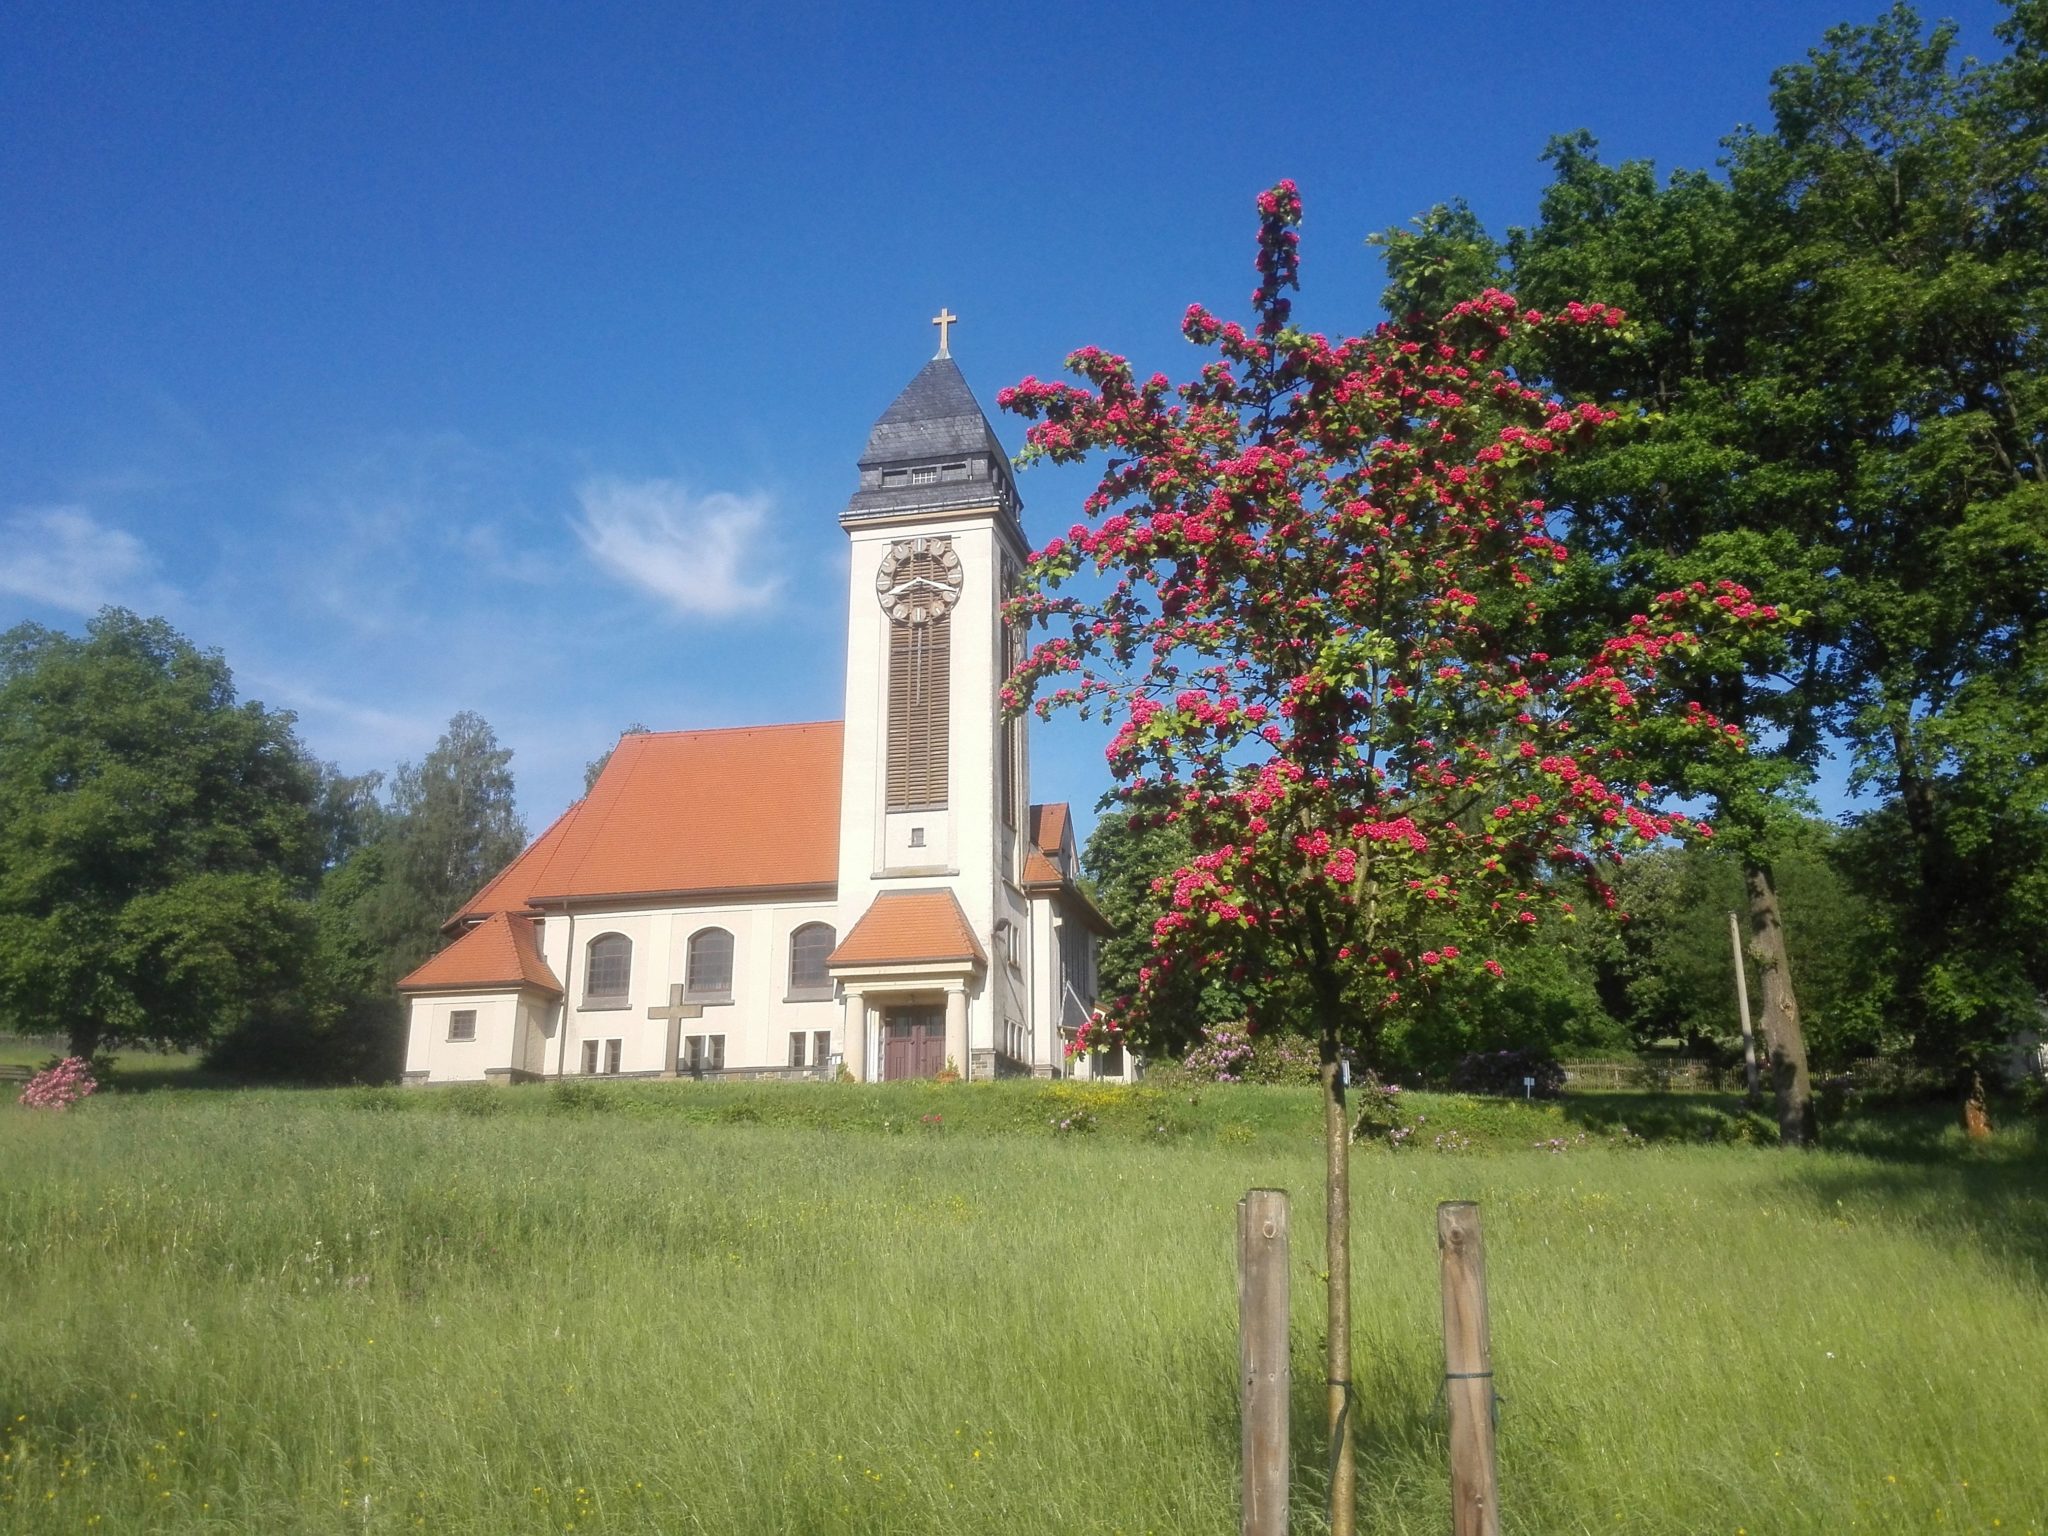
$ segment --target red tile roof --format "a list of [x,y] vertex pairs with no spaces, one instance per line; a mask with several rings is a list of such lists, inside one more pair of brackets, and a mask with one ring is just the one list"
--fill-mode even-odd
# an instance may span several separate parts
[[834,886],[837,875],[843,729],[838,721],[806,724],[627,735],[621,739],[593,788],[459,912],[450,924],[493,911],[516,911],[541,902],[615,896],[644,896]]
[[1030,806],[1030,847],[1023,865],[1022,882],[1027,888],[1046,885],[1062,885],[1067,884],[1065,843],[1070,812],[1067,803],[1056,802]]
[[496,911],[398,982],[400,991],[467,989],[494,990],[525,986],[560,995],[563,988],[538,952],[534,940],[532,918]]
[[827,960],[832,968],[862,966],[970,961],[985,966],[986,958],[955,895],[948,889],[885,893],[878,896]]
[[1034,805],[1030,808],[1031,846],[1023,865],[1021,882],[1026,891],[1035,896],[1057,894],[1082,921],[1107,937],[1116,932],[1074,875],[1075,858],[1070,835],[1071,818],[1070,807],[1062,802]]
[[517,857],[495,876],[443,925],[444,931],[458,928],[470,920],[487,916],[494,912],[518,912],[526,909],[537,879],[585,802],[580,801],[572,804]]

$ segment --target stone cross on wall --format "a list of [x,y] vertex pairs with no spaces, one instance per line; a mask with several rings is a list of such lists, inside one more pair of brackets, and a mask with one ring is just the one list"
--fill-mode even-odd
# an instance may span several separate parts
[[701,1019],[703,1011],[701,1005],[684,1003],[684,984],[675,982],[671,985],[669,1004],[665,1007],[650,1007],[647,1012],[649,1019],[665,1019],[668,1023],[666,1051],[660,1075],[666,1078],[676,1077],[680,1050],[680,1026],[683,1019]]

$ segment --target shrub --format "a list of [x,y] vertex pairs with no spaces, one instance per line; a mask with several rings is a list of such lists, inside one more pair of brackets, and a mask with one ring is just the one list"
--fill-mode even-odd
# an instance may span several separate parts
[[408,1090],[382,1085],[340,1089],[337,1094],[338,1102],[358,1111],[378,1113],[396,1113],[408,1108],[404,1097]]
[[70,1108],[95,1092],[98,1086],[89,1063],[81,1058],[70,1055],[32,1077],[17,1100],[22,1106],[60,1111]]
[[1316,1083],[1319,1073],[1319,1047],[1309,1036],[1283,1031],[1255,1032],[1243,1024],[1220,1024],[1204,1028],[1202,1042],[1188,1051],[1179,1064],[1182,1074],[1191,1079],[1204,1082],[1304,1085]]
[[585,1081],[564,1078],[550,1085],[548,1106],[551,1112],[569,1114],[582,1114],[594,1112],[604,1107],[602,1096],[595,1085]]
[[1360,1110],[1352,1131],[1352,1141],[1384,1138],[1390,1147],[1397,1149],[1408,1144],[1428,1121],[1427,1113],[1411,1113],[1411,1101],[1404,1097],[1404,1090],[1399,1084],[1385,1083],[1371,1072],[1354,1081],[1353,1088]]
[[505,1090],[490,1085],[475,1083],[463,1083],[442,1090],[441,1101],[444,1107],[456,1113],[474,1117],[487,1117],[500,1113],[506,1106]]
[[[1543,1052],[1527,1049],[1469,1053],[1461,1059],[1451,1074],[1449,1087],[1462,1092],[1502,1097],[1530,1097],[1548,1099],[1562,1097],[1566,1076],[1563,1066]],[[1533,1086],[1524,1081],[1534,1078]]]

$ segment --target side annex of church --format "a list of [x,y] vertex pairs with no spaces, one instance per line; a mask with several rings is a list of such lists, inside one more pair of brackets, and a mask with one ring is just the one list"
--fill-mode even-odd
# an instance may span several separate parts
[[1028,554],[1009,461],[945,344],[874,425],[859,465],[859,487],[839,519],[850,544],[844,718],[840,721],[625,736],[592,787],[444,925],[452,941],[398,984],[408,1007],[406,1082],[523,1081],[575,1076],[894,1079],[912,1077],[1131,1076],[1137,1065],[1120,1054],[1067,1058],[1067,1046],[1096,1006],[1096,947],[1109,926],[1081,888],[1069,807],[1031,803],[1027,718],[1003,719],[997,693],[1023,642],[1000,608]]

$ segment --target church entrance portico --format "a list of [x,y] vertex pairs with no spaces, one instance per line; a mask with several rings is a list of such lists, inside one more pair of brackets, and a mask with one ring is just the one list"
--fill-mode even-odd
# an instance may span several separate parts
[[946,1011],[941,1003],[921,1003],[885,1007],[883,1011],[882,1037],[882,1076],[885,1081],[935,1077],[947,1066]]

